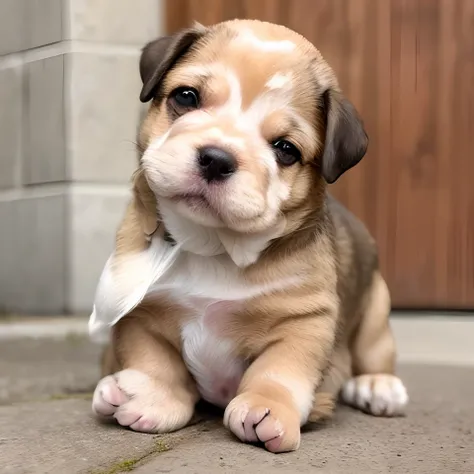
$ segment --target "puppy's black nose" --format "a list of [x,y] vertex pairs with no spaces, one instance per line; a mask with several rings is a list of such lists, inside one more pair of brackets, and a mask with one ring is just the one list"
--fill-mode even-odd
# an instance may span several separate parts
[[210,146],[201,148],[198,151],[198,160],[202,177],[209,182],[214,181],[221,181],[230,177],[237,169],[237,162],[232,154],[220,148]]

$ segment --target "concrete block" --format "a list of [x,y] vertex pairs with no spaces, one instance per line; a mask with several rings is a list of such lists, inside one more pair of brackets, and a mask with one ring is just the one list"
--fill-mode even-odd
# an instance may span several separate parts
[[32,48],[61,41],[62,37],[62,0],[27,0],[27,47]]
[[0,0],[0,55],[16,52],[26,48],[27,46],[27,34],[26,30],[27,12],[27,2],[30,0]]
[[135,44],[140,46],[151,39],[155,38],[158,34],[160,18],[160,0],[70,0],[70,35],[72,39],[110,43],[129,44]]
[[141,85],[138,68],[138,55],[125,55],[90,53],[73,53],[67,56],[67,75],[70,79],[67,117],[69,121],[70,139],[68,145],[68,151],[70,176],[73,181],[128,183],[137,162],[135,147],[136,134],[141,107],[139,96]]
[[60,55],[26,64],[27,78],[27,93],[28,101],[26,109],[26,125],[27,133],[25,145],[24,182],[30,184],[64,181],[66,176],[64,105],[63,83],[64,79],[64,57]]
[[0,201],[0,220],[2,227],[0,234],[0,311],[7,313],[55,314],[64,312],[66,302],[66,283],[67,279],[65,246],[67,237],[66,226],[66,200],[63,192],[58,194],[26,197],[8,201]]
[[0,180],[0,188],[10,188],[15,186],[19,180],[19,169],[21,161],[22,129],[22,66],[19,67],[0,70]]
[[126,205],[130,197],[128,188],[108,190],[93,186],[91,190],[72,190],[70,197],[70,209],[69,254],[68,258],[69,266],[69,280],[70,284],[68,310],[73,313],[87,313],[91,311],[97,284],[101,273],[106,261],[113,249],[116,231],[125,211]]

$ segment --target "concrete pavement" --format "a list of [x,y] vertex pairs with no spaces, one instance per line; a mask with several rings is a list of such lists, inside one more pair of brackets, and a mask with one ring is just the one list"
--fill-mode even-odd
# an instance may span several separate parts
[[99,356],[99,347],[89,343],[87,339],[82,336],[71,335],[65,338],[57,339],[42,338],[38,339],[13,339],[0,341],[0,404],[30,400],[38,401],[80,392],[91,392],[99,375],[99,367],[97,363]]
[[170,473],[293,473],[300,472],[338,474],[474,473],[474,367],[403,364],[399,370],[409,389],[411,401],[407,417],[395,419],[377,419],[343,407],[338,410],[335,419],[322,427],[313,427],[304,433],[300,450],[295,453],[273,455],[260,448],[241,444],[222,428],[220,418],[206,412],[204,421],[172,435],[155,436],[131,432],[112,425],[99,425],[90,414],[90,392],[97,377],[97,348],[82,337],[75,335],[60,339],[26,339],[2,340],[0,346],[0,473],[22,474],[61,473],[116,474],[133,470],[136,474]]

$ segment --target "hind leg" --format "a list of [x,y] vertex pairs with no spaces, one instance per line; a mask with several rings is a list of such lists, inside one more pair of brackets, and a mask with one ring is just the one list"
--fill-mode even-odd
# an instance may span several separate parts
[[390,304],[390,297],[387,286],[381,275],[377,271],[374,275],[373,282],[368,296],[365,310],[359,326],[356,331],[351,347],[353,377],[348,379],[344,384],[341,392],[342,400],[347,404],[373,415],[380,416],[393,416],[402,414],[408,401],[408,395],[402,382],[395,374],[395,364],[396,354],[394,338],[389,324]]

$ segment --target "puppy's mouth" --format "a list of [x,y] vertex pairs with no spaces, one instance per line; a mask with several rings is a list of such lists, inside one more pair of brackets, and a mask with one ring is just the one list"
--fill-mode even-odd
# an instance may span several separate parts
[[176,203],[180,202],[185,204],[192,209],[213,209],[206,197],[200,194],[184,194],[180,195],[176,195],[171,199]]
[[247,230],[254,227],[265,214],[266,209],[260,195],[240,192],[231,186],[217,186],[207,185],[195,179],[183,179],[178,182],[175,188],[167,192],[162,187],[161,192],[155,192],[158,202],[162,201],[163,205],[171,205],[170,209],[185,218],[207,227],[226,227],[238,231],[242,229]]
[[222,218],[218,208],[203,194],[189,194],[187,193],[174,196],[171,200],[174,203],[185,212],[185,215],[192,218],[194,215],[198,220],[205,215],[213,221],[217,221],[221,222]]
[[218,203],[214,202],[203,193],[196,192],[176,194],[163,199],[164,206],[167,200],[169,204],[172,204],[172,209],[183,217],[195,222],[198,224],[210,227],[224,227],[225,225],[222,219],[220,211],[218,207]]

